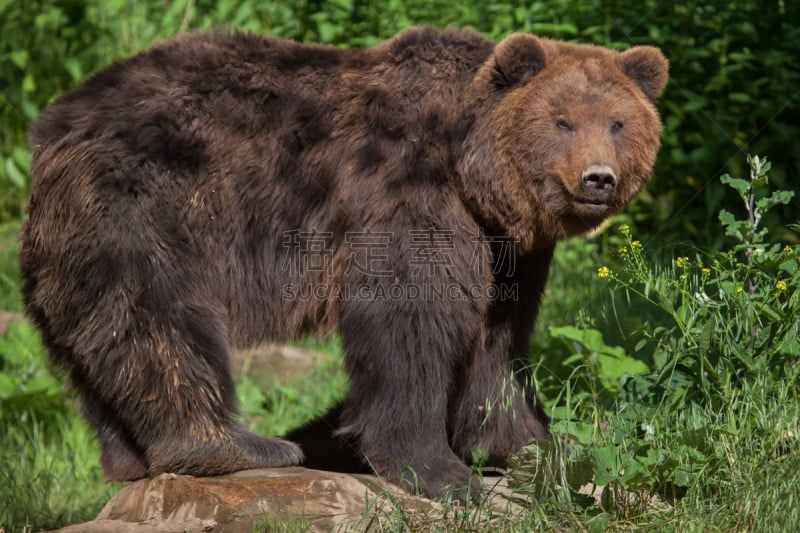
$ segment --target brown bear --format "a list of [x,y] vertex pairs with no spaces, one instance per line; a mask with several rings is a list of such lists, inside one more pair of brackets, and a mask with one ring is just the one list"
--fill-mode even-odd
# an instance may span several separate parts
[[589,231],[628,203],[649,177],[659,144],[661,124],[653,103],[668,79],[668,62],[656,48],[641,46],[622,52],[517,34],[496,43],[469,31],[412,28],[370,49],[346,50],[230,31],[183,34],[104,70],[45,110],[31,129],[35,152],[28,216],[20,237],[24,300],[54,361],[65,366],[102,444],[102,468],[107,480],[131,480],[164,472],[204,475],[301,463],[304,454],[293,442],[250,434],[239,424],[228,355],[232,348],[316,333],[340,332],[350,384],[335,434],[350,440],[369,464],[388,480],[433,497],[475,495],[479,487],[467,463],[475,448],[501,459],[550,434],[524,359],[556,241]]

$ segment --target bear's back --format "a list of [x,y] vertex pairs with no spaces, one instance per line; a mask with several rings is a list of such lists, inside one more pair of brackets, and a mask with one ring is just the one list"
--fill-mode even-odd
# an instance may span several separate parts
[[276,96],[315,100],[329,112],[351,105],[354,94],[380,80],[383,90],[390,88],[398,105],[419,103],[420,92],[433,90],[435,85],[454,87],[468,82],[491,51],[493,43],[469,31],[450,29],[440,32],[432,28],[412,28],[387,41],[368,49],[341,49],[327,45],[311,45],[243,32],[216,31],[187,33],[158,43],[136,56],[113,64],[58,100],[41,114],[31,128],[31,142],[36,147],[52,145],[67,137],[74,139],[105,136],[123,137],[160,119],[164,113],[176,118],[201,102],[204,110],[215,118],[235,117],[245,124]]

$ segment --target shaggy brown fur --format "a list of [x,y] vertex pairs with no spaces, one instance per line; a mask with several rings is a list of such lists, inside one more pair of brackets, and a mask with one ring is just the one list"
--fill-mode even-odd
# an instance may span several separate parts
[[371,49],[349,50],[307,45],[243,33],[214,32],[179,35],[100,73],[47,109],[33,126],[33,184],[21,251],[25,302],[55,361],[66,366],[102,441],[102,466],[108,480],[127,480],[169,472],[202,475],[299,463],[304,457],[297,444],[247,433],[236,420],[235,390],[229,372],[229,349],[266,340],[296,337],[310,331],[341,331],[352,386],[341,410],[339,431],[385,478],[439,498],[452,489],[459,498],[478,489],[465,462],[476,447],[504,459],[531,440],[550,436],[523,361],[556,241],[591,229],[625,205],[647,180],[659,145],[660,122],[652,103],[667,81],[667,62],[656,48],[636,47],[622,53],[515,34],[497,44],[468,31],[413,28]]

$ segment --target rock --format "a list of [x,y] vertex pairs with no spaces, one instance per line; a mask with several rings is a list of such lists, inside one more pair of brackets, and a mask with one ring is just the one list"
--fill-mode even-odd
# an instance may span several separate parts
[[311,531],[327,531],[335,526],[356,525],[365,513],[367,500],[376,500],[377,479],[370,476],[348,475],[294,467],[245,471],[224,476],[203,478],[165,474],[153,479],[143,480],[130,484],[113,497],[100,513],[96,521],[62,529],[59,533],[85,533],[144,531],[165,532],[202,531],[232,533],[257,531],[253,524],[284,523],[301,520],[308,524]]
[[[438,524],[448,511],[448,505],[423,498],[410,496],[397,487],[387,484],[374,476],[363,474],[346,474],[292,467],[244,471],[224,476],[201,478],[168,474],[131,483],[111,499],[94,521],[62,528],[56,533],[122,533],[133,532],[176,533],[185,532],[242,533],[279,530],[284,524],[291,524],[301,531],[362,531],[368,529],[378,530],[398,517],[397,511],[400,507],[405,520],[427,524]],[[486,485],[490,487],[487,505],[506,516],[523,509],[501,495],[509,490],[497,478],[486,478]]]
[[246,371],[249,378],[258,383],[268,383],[274,380],[286,382],[299,375],[307,375],[313,367],[327,357],[322,353],[307,349],[293,346],[271,343],[267,343],[250,349],[235,350],[231,356],[231,371],[235,380],[240,380]]
[[14,323],[18,323],[24,321],[25,317],[22,313],[13,312],[9,311],[4,311],[0,310],[0,336],[3,336],[7,334],[9,326]]

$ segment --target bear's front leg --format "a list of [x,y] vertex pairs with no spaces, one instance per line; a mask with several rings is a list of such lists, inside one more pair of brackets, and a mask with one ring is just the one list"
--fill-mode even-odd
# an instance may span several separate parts
[[499,253],[495,252],[494,271],[497,297],[491,303],[483,329],[482,341],[473,358],[461,370],[459,378],[461,385],[455,389],[449,417],[449,430],[452,447],[458,455],[467,459],[476,448],[487,453],[494,459],[503,462],[532,440],[550,439],[547,418],[538,399],[532,380],[528,358],[529,341],[552,258],[553,248],[549,247],[535,254],[525,255],[506,255],[501,262]]
[[479,481],[471,476],[471,469],[449,447],[446,423],[449,393],[454,386],[454,368],[459,364],[458,359],[474,350],[482,316],[476,303],[439,292],[429,299],[414,299],[403,291],[447,290],[447,281],[436,287],[432,281],[411,286],[394,283],[392,279],[360,286],[359,297],[344,305],[341,326],[346,357],[345,364],[350,376],[350,391],[345,403],[340,433],[356,435],[366,459],[379,474],[409,491],[436,498],[445,498],[449,495],[461,500],[478,496]]

